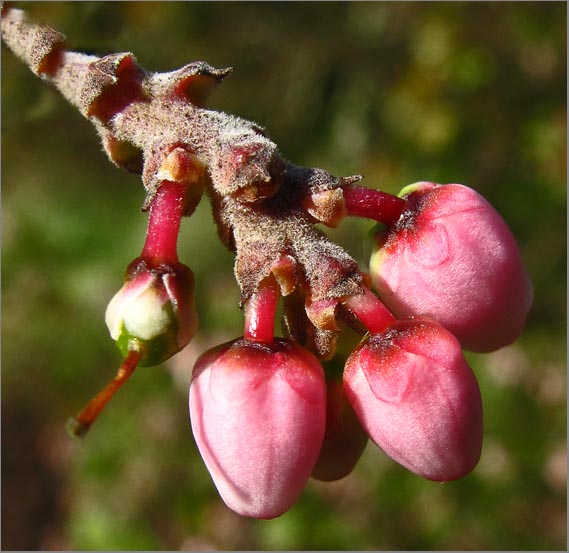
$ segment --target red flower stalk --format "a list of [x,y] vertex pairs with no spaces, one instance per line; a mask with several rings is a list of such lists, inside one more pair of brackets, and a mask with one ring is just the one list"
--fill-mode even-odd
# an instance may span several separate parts
[[141,255],[128,266],[124,285],[112,299],[107,308],[105,319],[112,337],[125,358],[116,376],[68,425],[69,432],[77,436],[84,435],[110,399],[126,381],[138,365],[152,366],[164,361],[182,349],[192,338],[197,327],[197,316],[193,297],[194,283],[192,271],[178,261],[176,244],[182,215],[187,207],[187,183],[165,181],[155,195],[151,206],[146,240]]
[[370,331],[347,360],[343,377],[346,396],[370,438],[391,457],[416,474],[432,480],[453,480],[466,474],[478,463],[482,444],[482,406],[477,382],[463,355],[457,339],[435,321],[420,318],[397,321],[378,298],[368,289],[363,294],[349,298],[344,304]]
[[274,318],[278,297],[276,282],[271,278],[262,283],[247,305],[245,336],[217,347],[203,354],[197,361],[192,374],[189,397],[190,416],[194,437],[206,465],[225,503],[239,514],[256,518],[273,518],[282,514],[292,506],[305,486],[315,465],[324,436],[326,409],[326,392],[323,368],[309,351],[292,341],[273,337]]
[[343,188],[343,193],[347,214],[353,216],[369,218],[388,225],[396,222],[399,218],[405,207],[405,200],[397,196],[377,190],[358,186],[348,186]]

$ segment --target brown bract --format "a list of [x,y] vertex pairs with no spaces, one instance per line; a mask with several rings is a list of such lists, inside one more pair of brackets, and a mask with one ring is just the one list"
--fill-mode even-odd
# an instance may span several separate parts
[[[342,299],[360,293],[365,276],[359,271],[356,262],[342,249],[314,227],[315,222],[336,227],[346,214],[342,188],[358,181],[361,177],[335,177],[324,170],[298,167],[283,160],[276,146],[259,125],[235,116],[205,108],[206,98],[232,69],[215,69],[203,61],[193,62],[178,70],[166,73],[152,73],[139,66],[133,54],[127,52],[98,57],[63,50],[63,35],[46,26],[27,21],[23,12],[4,4],[2,8],[2,39],[34,72],[55,85],[67,100],[95,125],[109,159],[118,166],[140,174],[147,193],[146,209],[163,181],[184,182],[193,190],[186,214],[191,214],[204,188],[208,191],[221,241],[236,254],[235,274],[242,291],[242,303],[246,303],[261,281],[274,273],[283,296],[295,299],[285,302],[285,329],[287,334],[325,358],[333,356],[338,331],[337,306]],[[302,313],[295,312],[303,305]]]

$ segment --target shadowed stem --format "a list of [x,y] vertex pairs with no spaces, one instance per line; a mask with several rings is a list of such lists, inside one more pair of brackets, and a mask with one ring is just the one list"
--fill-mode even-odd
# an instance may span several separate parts
[[369,218],[385,224],[393,224],[398,220],[406,204],[405,200],[394,195],[377,190],[356,186],[343,188],[344,201],[348,215],[353,216]]
[[364,293],[360,295],[356,295],[352,296],[343,302],[344,306],[367,328],[370,333],[375,334],[383,332],[389,324],[396,320],[392,313],[388,309],[379,298],[368,289],[364,287]]
[[248,301],[246,308],[244,336],[247,339],[259,342],[268,343],[272,343],[274,339],[274,322],[280,294],[280,289],[274,277],[271,276],[261,282],[256,290]]
[[67,429],[70,434],[76,437],[82,437],[87,433],[93,423],[109,401],[128,379],[131,376],[142,356],[142,352],[137,350],[131,350],[119,368],[115,377],[107,384],[105,388],[94,397],[80,413],[73,418],[69,419],[67,423]]
[[155,264],[178,264],[177,247],[177,241],[179,233],[181,220],[184,211],[187,184],[169,181],[164,181],[158,190],[150,208],[150,213],[146,240],[142,252],[142,257],[152,259]]

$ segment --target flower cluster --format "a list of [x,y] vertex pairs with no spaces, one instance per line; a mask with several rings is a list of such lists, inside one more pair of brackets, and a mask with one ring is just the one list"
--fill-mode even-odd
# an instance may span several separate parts
[[478,383],[461,350],[492,351],[513,342],[520,333],[532,299],[532,287],[523,270],[520,254],[510,231],[494,209],[478,193],[464,186],[418,183],[402,190],[400,200],[378,191],[352,186],[343,189],[346,212],[383,221],[371,260],[371,280],[382,301],[364,284],[360,293],[343,298],[341,305],[345,321],[364,328],[365,336],[346,361],[341,378],[324,372],[312,354],[293,341],[272,337],[277,291],[274,280],[262,282],[247,304],[244,337],[207,352],[196,362],[190,388],[190,413],[195,439],[216,485],[227,505],[240,514],[261,518],[277,517],[291,507],[311,476],[323,480],[336,480],[352,472],[369,438],[388,455],[414,473],[433,481],[450,481],[464,476],[476,466],[482,449],[482,405]]
[[[197,327],[192,271],[178,260],[177,239],[182,217],[190,216],[206,189],[221,241],[235,254],[235,271],[245,315],[243,336],[204,353],[194,366],[189,391],[190,420],[197,446],[225,503],[238,514],[258,518],[274,518],[284,513],[295,503],[310,477],[326,481],[340,479],[352,471],[369,440],[410,471],[430,480],[447,481],[463,477],[477,465],[482,449],[482,405],[478,383],[461,350],[489,352],[511,343],[520,335],[532,300],[532,286],[524,271],[520,252],[510,230],[492,206],[471,188],[456,184],[414,183],[396,196],[358,185],[361,176],[336,177],[321,169],[302,168],[285,161],[261,127],[249,121],[204,108],[206,97],[229,72],[198,61],[170,73],[151,73],[139,66],[130,52],[100,57],[65,51],[63,35],[46,26],[28,23],[22,11],[2,6],[2,39],[34,72],[50,82],[93,123],[113,164],[140,174],[147,193],[148,229],[142,253],[127,267],[125,283],[107,307],[106,324],[124,359],[115,378],[68,425],[74,435],[84,434],[112,396],[139,365],[155,366],[178,352],[192,339]],[[328,239],[314,224],[336,227],[347,216],[366,217],[379,222],[368,275],[348,253]],[[361,341],[347,359],[335,359],[337,337],[347,326],[361,334]],[[275,337],[276,312],[282,297],[282,337]]]

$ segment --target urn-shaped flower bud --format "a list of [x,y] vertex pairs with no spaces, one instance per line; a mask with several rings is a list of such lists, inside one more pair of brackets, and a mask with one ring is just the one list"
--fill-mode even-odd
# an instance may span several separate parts
[[193,297],[194,285],[193,272],[186,266],[180,263],[153,266],[142,258],[136,258],[127,269],[125,283],[109,303],[104,318],[112,336],[124,357],[132,350],[139,350],[143,353],[139,365],[144,366],[151,366],[162,362],[184,348],[194,335],[198,320]]
[[222,498],[230,508],[241,515],[265,519],[280,516],[294,504],[309,478],[321,447],[325,431],[326,393],[324,374],[321,365],[313,355],[292,341],[277,338],[270,344],[240,338],[213,349],[201,356],[196,363],[192,376],[189,401],[192,430],[200,452]]
[[480,457],[482,442],[482,407],[478,384],[463,355],[458,340],[437,323],[419,319],[395,321],[383,332],[365,338],[348,359],[344,373],[344,385],[347,399],[351,402],[360,421],[372,440],[391,457],[414,473],[431,480],[446,481],[462,477],[474,468]]
[[323,481],[333,481],[341,479],[351,473],[361,456],[368,442],[368,437],[361,425],[352,407],[345,396],[341,380],[330,379],[327,383],[327,403],[326,430],[323,444],[311,477]]
[[373,285],[389,308],[399,317],[419,315],[434,318],[454,334],[466,349],[482,352],[492,351],[511,343],[520,335],[533,297],[532,285],[525,273],[519,249],[507,225],[491,205],[474,190],[458,184],[440,185],[422,182],[407,187],[399,194],[407,200],[406,207],[398,221],[379,237],[377,247],[371,257],[370,270]]

